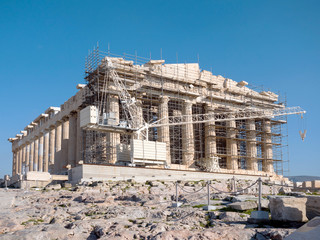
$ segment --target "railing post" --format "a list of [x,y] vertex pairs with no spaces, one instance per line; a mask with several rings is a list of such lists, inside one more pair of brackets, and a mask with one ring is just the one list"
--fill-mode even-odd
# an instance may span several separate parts
[[258,186],[259,191],[258,206],[258,211],[261,211],[261,206],[262,192],[262,181],[261,176],[258,180],[259,188]]

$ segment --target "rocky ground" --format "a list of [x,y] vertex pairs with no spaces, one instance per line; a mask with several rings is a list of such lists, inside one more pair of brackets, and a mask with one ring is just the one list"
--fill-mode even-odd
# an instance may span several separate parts
[[[122,181],[124,182],[100,182],[86,183],[80,186],[60,189],[57,185],[52,188],[23,190],[12,189],[6,190],[0,188],[0,239],[132,239],[239,239],[243,240],[250,239],[282,239],[294,231],[296,227],[284,228],[267,225],[248,223],[249,211],[231,211],[230,207],[225,206],[231,202],[238,201],[251,202],[245,197],[237,197],[224,194],[212,194],[212,205],[216,205],[219,210],[209,211],[202,210],[202,206],[206,203],[206,187],[197,193],[193,193],[204,186],[204,182],[179,183],[179,201],[184,204],[178,208],[171,207],[175,196],[175,183],[157,181],[142,183]],[[217,181],[214,186],[227,192],[230,185]]]

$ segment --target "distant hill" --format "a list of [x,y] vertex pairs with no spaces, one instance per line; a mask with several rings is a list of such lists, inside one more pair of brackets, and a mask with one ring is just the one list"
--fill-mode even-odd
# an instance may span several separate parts
[[287,179],[288,177],[290,181],[297,182],[309,181],[316,180],[320,180],[320,176],[287,176]]

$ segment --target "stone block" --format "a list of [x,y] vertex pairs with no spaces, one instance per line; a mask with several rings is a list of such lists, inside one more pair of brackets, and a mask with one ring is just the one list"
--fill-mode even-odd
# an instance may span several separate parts
[[252,211],[250,215],[250,218],[248,220],[249,223],[261,223],[269,221],[269,213],[265,211]]
[[203,206],[203,210],[208,211],[212,211],[217,209],[216,206],[208,205],[210,206],[207,205],[205,206]]
[[257,208],[257,203],[254,201],[247,201],[243,202],[237,202],[229,204],[227,206],[233,209],[238,210],[243,210],[241,211],[252,209]]
[[50,173],[46,172],[38,172],[34,171],[31,171],[27,172],[26,176],[26,180],[31,181],[50,181],[51,179],[51,177]]
[[320,196],[307,196],[306,211],[307,218],[310,220],[317,216],[320,216]]
[[312,219],[312,220],[305,224],[294,232],[285,238],[287,240],[300,240],[304,239],[308,240],[319,239],[320,233],[320,217],[316,217]]
[[246,201],[251,200],[257,201],[258,199],[259,198],[253,195],[240,195],[232,197],[232,200],[230,201],[235,202],[242,202]]
[[224,221],[228,222],[243,221],[248,219],[242,217],[240,213],[234,212],[224,212],[219,215],[219,219],[223,220]]
[[267,219],[265,220],[269,219],[269,213],[265,211],[252,211],[250,217],[256,219]]
[[302,183],[302,187],[305,188],[311,188],[312,186],[312,182],[310,181],[305,181]]
[[269,199],[270,203],[269,206],[272,220],[281,221],[290,221],[303,222],[307,221],[306,212],[306,206],[307,198],[285,197],[272,197]]
[[312,188],[320,188],[320,180],[313,180],[312,183]]

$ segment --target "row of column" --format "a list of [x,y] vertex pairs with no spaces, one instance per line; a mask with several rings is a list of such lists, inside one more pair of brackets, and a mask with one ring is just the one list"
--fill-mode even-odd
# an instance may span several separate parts
[[[247,144],[246,148],[247,154],[247,170],[257,171],[258,168],[255,119],[249,119],[246,124],[247,128]],[[238,150],[236,136],[236,121],[226,121],[227,136],[226,145],[229,151],[227,155],[227,169],[238,170]],[[189,167],[194,163],[194,137],[193,124],[189,123],[182,126],[182,142],[183,154],[182,156],[183,164]],[[273,172],[272,149],[271,128],[271,124],[270,120],[265,120],[264,127],[264,136],[265,140],[263,145],[264,153],[264,159],[262,162],[262,170],[268,172]],[[217,156],[215,122],[211,122],[205,123],[205,155],[207,159]],[[163,126],[158,129],[159,141],[167,143],[167,164],[171,165],[170,156],[170,138],[169,125],[167,126]],[[159,110],[159,120],[168,116],[169,112],[168,106],[169,98],[165,96],[160,99]],[[192,116],[192,101],[185,101],[183,105],[182,114]],[[214,113],[215,109],[212,104],[207,104],[205,107],[206,113]],[[191,121],[191,116],[189,120]]]
[[[55,173],[61,173],[66,171],[68,165],[72,167],[76,166],[81,157],[82,133],[80,126],[79,111],[73,113],[56,123],[56,125],[45,131],[26,144],[13,151],[13,175],[18,174],[24,174],[28,171],[39,171]],[[189,167],[194,163],[194,135],[193,124],[191,124],[192,106],[192,101],[185,101],[182,110],[182,114],[190,116],[190,122],[182,126],[182,143],[183,153],[182,158],[183,164]],[[255,120],[247,120],[247,144],[246,148],[247,154],[247,169],[258,171]],[[236,125],[235,121],[226,121],[227,133],[227,147],[230,151],[227,157],[227,169],[238,169],[238,153],[236,135]],[[272,155],[271,126],[270,121],[266,120],[264,125],[265,139],[263,146],[265,154],[262,171],[273,172]],[[214,122],[205,123],[205,155],[207,159],[217,155],[215,124]],[[107,133],[107,141],[111,145],[110,159],[110,163],[117,163],[117,147],[120,142],[120,133]],[[171,165],[170,152],[170,136],[169,125],[158,128],[158,137],[161,142],[165,142],[167,146],[167,164]],[[110,96],[108,103],[108,112],[114,112],[116,117],[116,121],[119,122],[119,101],[117,97]],[[159,109],[159,120],[169,116],[168,97],[165,96],[160,99]],[[214,113],[214,106],[209,104],[206,107],[206,113]],[[143,117],[142,105],[140,102],[140,111],[137,117],[142,120]]]
[[25,175],[27,171],[34,171],[55,173],[57,174],[65,172],[67,170],[67,166],[74,167],[81,157],[80,149],[81,151],[82,133],[80,127],[79,111],[71,114],[67,117],[65,117],[60,121],[56,122],[56,125],[49,128],[25,144],[19,147],[13,151],[13,164],[12,175],[21,174]]

